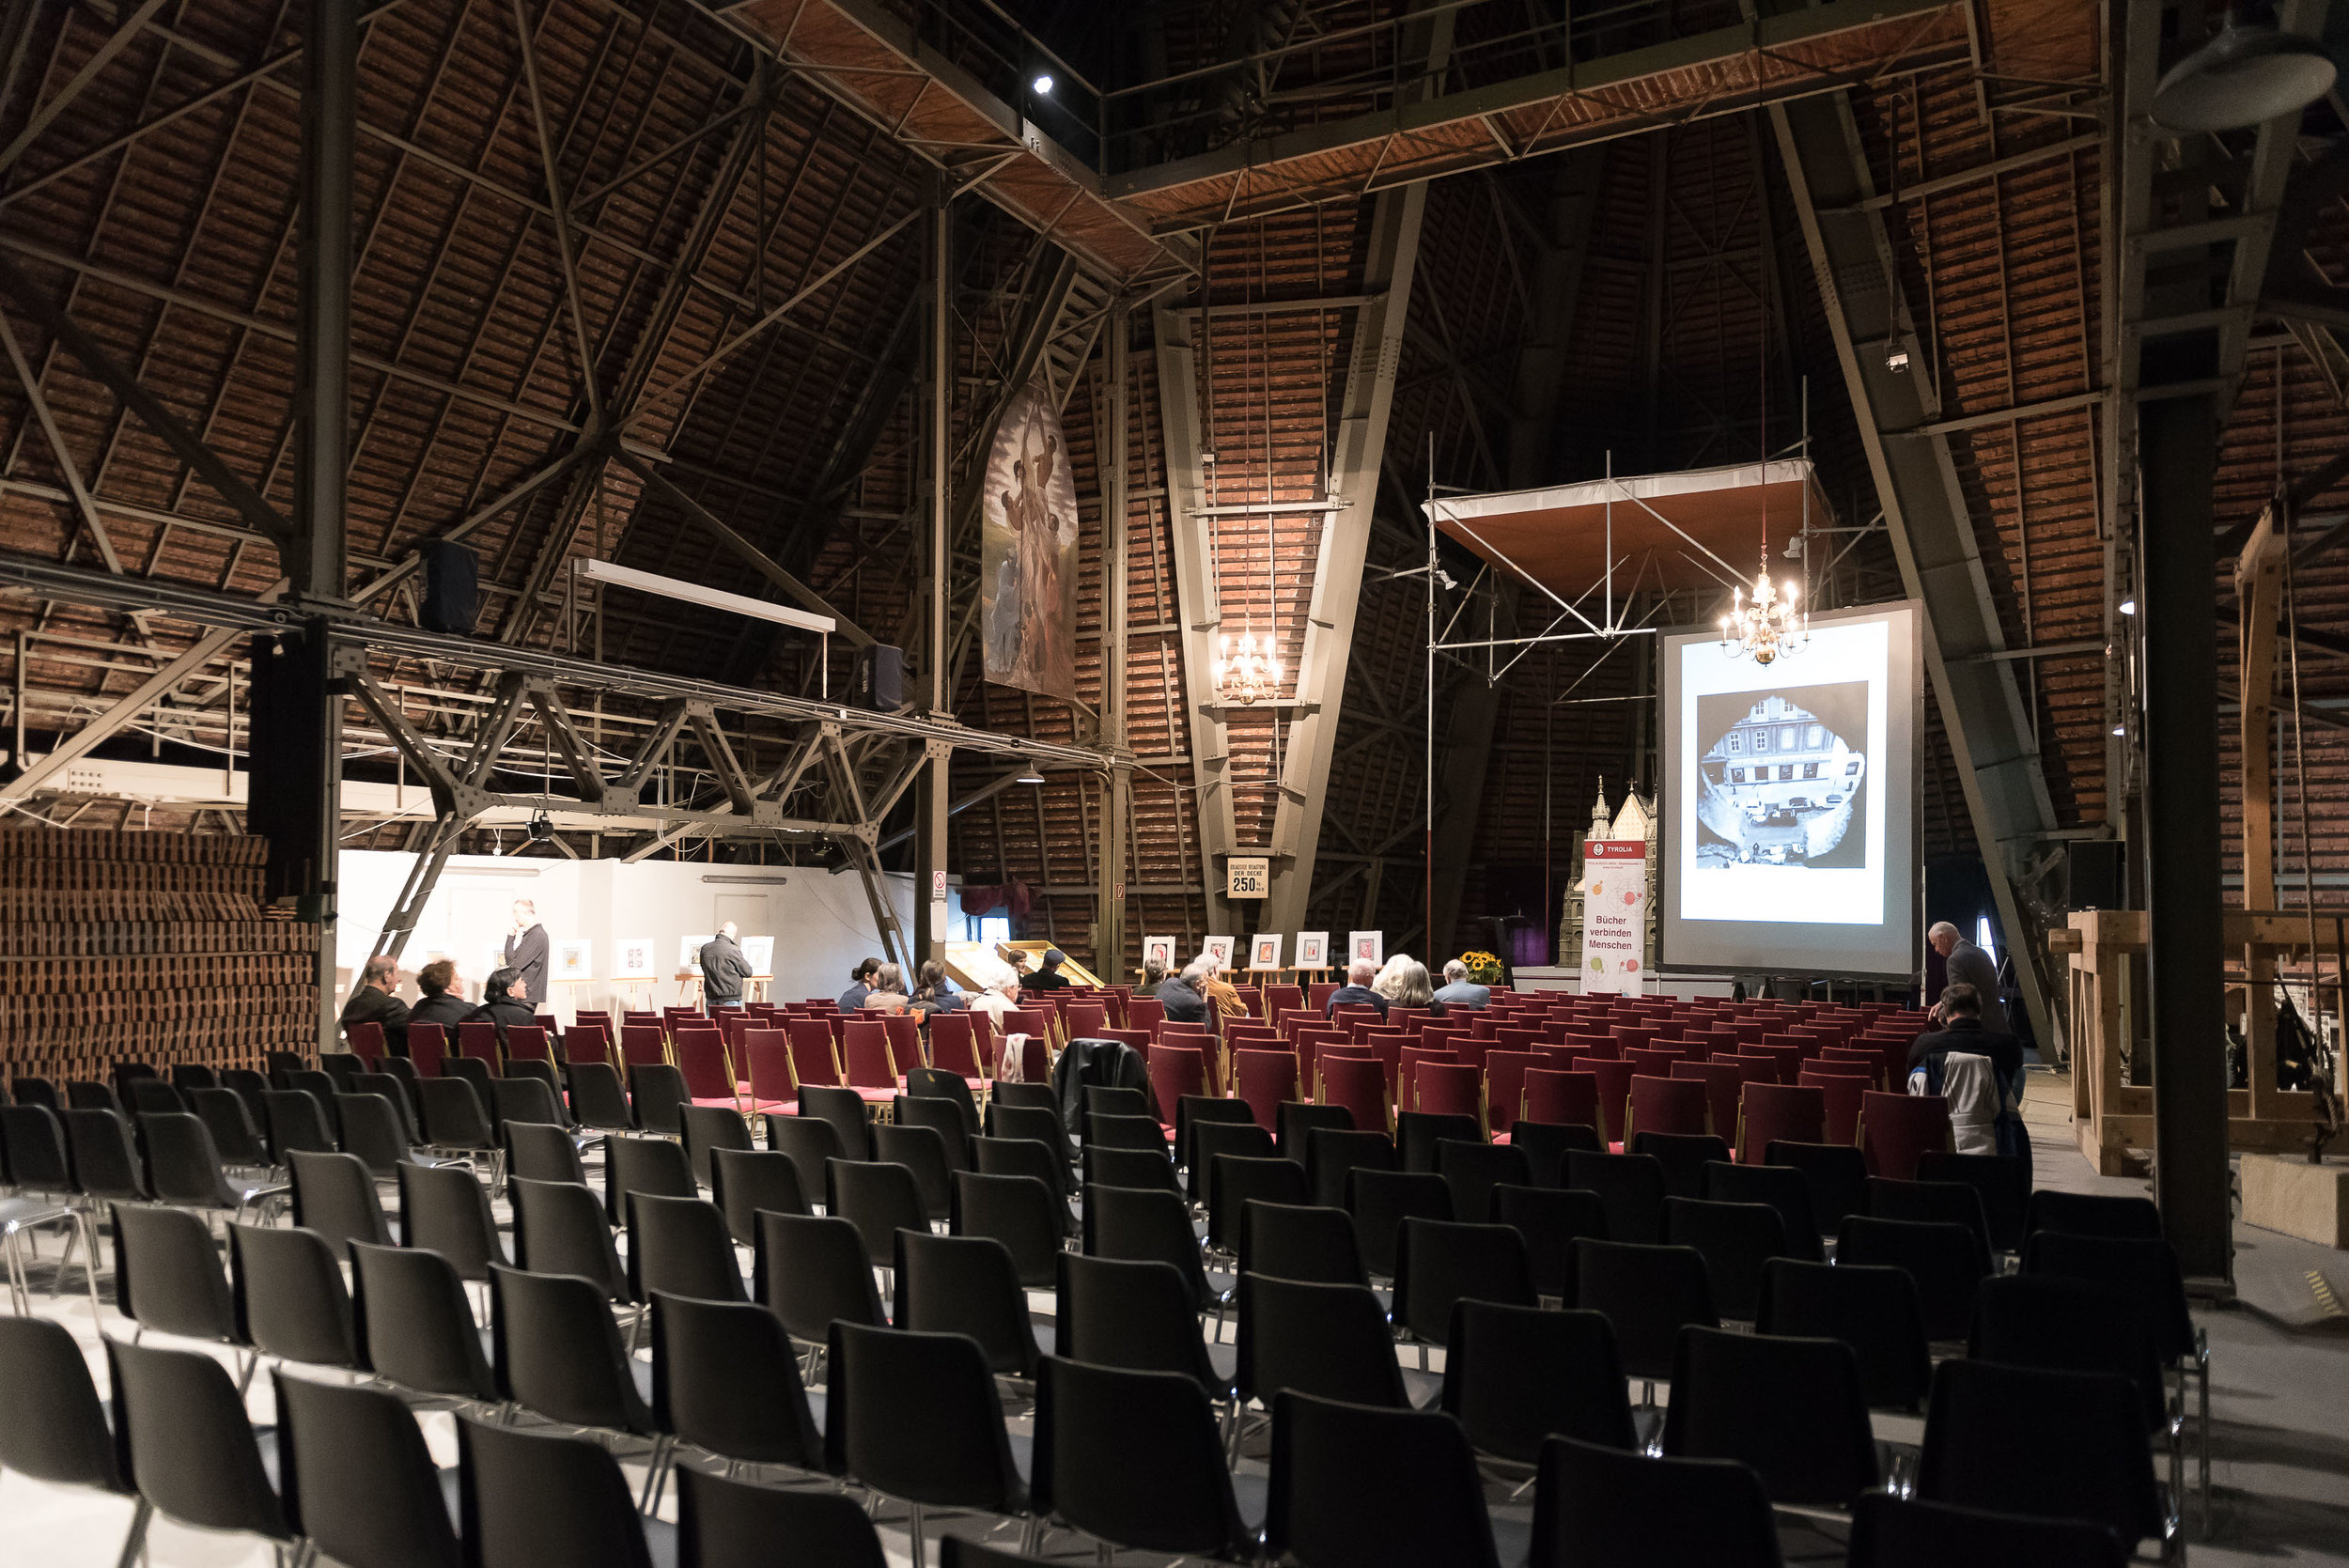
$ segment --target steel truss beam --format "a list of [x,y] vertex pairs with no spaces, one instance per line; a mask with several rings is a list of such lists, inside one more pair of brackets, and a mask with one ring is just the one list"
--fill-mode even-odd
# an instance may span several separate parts
[[1904,290],[1881,208],[1868,205],[1875,184],[1847,95],[1838,92],[1769,110],[1906,592],[1923,605],[1927,669],[1952,748],[1972,826],[2036,1037],[2050,1051],[2061,1048],[2062,1023],[2048,1003],[2037,933],[2016,890],[2016,867],[2058,828],[2024,696],[2006,643],[1946,433],[1905,435],[1936,424],[1943,410],[1933,376],[1890,368],[1888,349],[1906,349],[1905,366],[1930,363]]

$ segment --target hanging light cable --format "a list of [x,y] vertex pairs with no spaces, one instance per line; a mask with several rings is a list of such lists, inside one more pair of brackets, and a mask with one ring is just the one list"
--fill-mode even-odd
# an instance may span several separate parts
[[1768,436],[1767,431],[1767,306],[1761,311],[1760,440],[1761,546],[1759,566],[1750,603],[1742,587],[1734,590],[1732,610],[1720,617],[1720,649],[1724,657],[1734,659],[1750,655],[1758,665],[1767,665],[1800,653],[1808,643],[1808,612],[1797,608],[1798,590],[1792,579],[1774,583],[1769,572],[1769,540],[1767,508]]

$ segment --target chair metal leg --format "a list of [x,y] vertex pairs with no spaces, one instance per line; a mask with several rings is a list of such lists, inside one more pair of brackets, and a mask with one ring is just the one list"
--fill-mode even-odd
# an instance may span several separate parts
[[665,1475],[673,1452],[674,1440],[666,1436],[655,1437],[648,1471],[640,1502],[640,1512],[649,1518],[658,1507],[661,1494],[665,1486]]
[[922,1504],[912,1502],[910,1506],[910,1526],[911,1544],[911,1568],[925,1568],[924,1521]]
[[118,1558],[117,1568],[134,1568],[144,1551],[146,1538],[153,1512],[152,1505],[142,1496],[137,1499],[132,1519]]

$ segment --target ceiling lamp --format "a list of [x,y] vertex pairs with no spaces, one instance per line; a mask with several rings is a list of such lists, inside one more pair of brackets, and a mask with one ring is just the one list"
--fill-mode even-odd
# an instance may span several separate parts
[[1023,760],[1019,773],[1012,782],[1019,784],[1042,785],[1046,781],[1039,768],[1031,760]]
[[1808,638],[1808,613],[1797,610],[1797,588],[1792,581],[1775,585],[1768,574],[1766,552],[1762,568],[1758,571],[1752,601],[1746,601],[1742,586],[1735,591],[1732,612],[1720,617],[1720,651],[1731,660],[1750,654],[1757,664],[1766,665],[1804,651]]
[[2151,117],[2160,126],[2176,132],[2203,132],[2246,128],[2296,113],[2325,95],[2336,80],[2337,67],[2315,39],[2278,30],[2272,3],[2230,5],[2220,34],[2168,70],[2154,92]]
[[544,809],[539,809],[529,818],[526,831],[528,841],[538,844],[552,843],[556,835],[550,815]]
[[1229,636],[1221,639],[1219,656],[1213,660],[1212,669],[1219,701],[1226,704],[1244,705],[1277,699],[1283,672],[1268,635],[1260,648],[1252,629],[1244,629],[1236,653]]

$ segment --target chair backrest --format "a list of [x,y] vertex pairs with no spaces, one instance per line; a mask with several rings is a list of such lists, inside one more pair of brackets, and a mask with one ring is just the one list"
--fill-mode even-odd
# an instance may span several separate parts
[[2151,1199],[2137,1196],[2077,1194],[2040,1188],[2029,1196],[2025,1229],[2028,1234],[2049,1230],[2073,1234],[2156,1240],[2163,1234],[2159,1211]]
[[70,1108],[63,1115],[75,1188],[93,1198],[144,1201],[148,1195],[126,1119],[117,1110]]
[[1239,1396],[1269,1403],[1280,1392],[1290,1389],[1377,1406],[1408,1408],[1408,1399],[1394,1354],[1392,1332],[1375,1293],[1357,1284],[1291,1281],[1243,1272],[1237,1282],[1237,1334],[1236,1381]]
[[893,1089],[899,1087],[899,1066],[891,1048],[884,1022],[879,1017],[852,1019],[846,1024],[840,1043],[845,1083],[852,1087]]
[[399,1387],[419,1392],[491,1403],[500,1397],[461,1280],[446,1259],[436,1251],[353,1243],[350,1248],[354,1328],[364,1364],[376,1374]]
[[1530,1066],[1523,1075],[1523,1118],[1550,1125],[1582,1125],[1599,1130],[1601,1120],[1598,1104],[1598,1081],[1595,1074],[1585,1071],[1558,1071]]
[[711,1178],[710,1153],[715,1149],[750,1150],[754,1145],[749,1127],[739,1113],[726,1107],[695,1106],[681,1108],[682,1143],[696,1179],[707,1186]]
[[1460,1424],[1443,1412],[1364,1407],[1288,1389],[1275,1397],[1270,1489],[1266,1522],[1267,1548],[1299,1562],[1377,1565],[1437,1562],[1492,1568],[1498,1563],[1481,1476]]
[[1667,1245],[1692,1247],[1705,1257],[1717,1310],[1725,1317],[1750,1321],[1757,1313],[1765,1264],[1771,1258],[1788,1255],[1790,1250],[1784,1221],[1779,1211],[1770,1204],[1725,1202],[1670,1196],[1664,1202],[1662,1238]]
[[492,1266],[490,1278],[494,1307],[493,1360],[501,1389],[519,1406],[556,1422],[650,1435],[654,1423],[630,1373],[605,1291],[591,1279]]
[[641,1191],[629,1194],[627,1226],[629,1244],[627,1262],[630,1296],[639,1301],[649,1301],[655,1290],[708,1301],[747,1300],[729,1227],[718,1205],[697,1198],[659,1196]]
[[1526,1152],[1512,1145],[1448,1139],[1438,1141],[1435,1167],[1450,1189],[1454,1215],[1463,1222],[1483,1222],[1490,1217],[1491,1192],[1500,1185],[1532,1186],[1531,1162]]
[[1449,1185],[1434,1172],[1411,1172],[1357,1165],[1346,1172],[1346,1205],[1355,1220],[1358,1242],[1366,1269],[1375,1277],[1394,1278],[1398,1267],[1397,1240],[1402,1224],[1410,1218],[1442,1220],[1454,1219]]
[[1663,1438],[1664,1452],[1671,1456],[1734,1459],[1754,1468],[1775,1504],[1843,1507],[1881,1479],[1858,1358],[1849,1346],[1835,1339],[1797,1339],[1688,1327],[1680,1336]]
[[1862,1096],[1858,1140],[1873,1173],[1906,1180],[1914,1179],[1918,1159],[1926,1150],[1947,1150],[1953,1146],[1947,1099],[1942,1096],[1886,1094],[1870,1091]]
[[295,1224],[318,1233],[339,1252],[352,1242],[389,1246],[392,1239],[371,1172],[363,1161],[348,1154],[297,1151],[287,1155],[292,1195]]
[[1531,1307],[1539,1305],[1524,1239],[1516,1229],[1501,1224],[1451,1222],[1408,1216],[1401,1223],[1397,1238],[1392,1315],[1396,1323],[1423,1343],[1446,1343],[1455,1302],[1469,1298]]
[[1456,1417],[1476,1450],[1521,1464],[1537,1461],[1544,1439],[1554,1433],[1631,1452],[1639,1446],[1612,1328],[1601,1313],[1575,1310],[1560,1311],[1462,1297],[1453,1307],[1440,1408]]
[[236,1342],[239,1338],[230,1290],[206,1221],[184,1209],[117,1203],[111,1209],[116,1252],[116,1296],[117,1310],[142,1327],[164,1333],[220,1342]]
[[753,1292],[754,1298],[774,1313],[795,1339],[817,1344],[826,1343],[830,1325],[835,1318],[881,1327],[887,1325],[863,1234],[852,1222],[837,1216],[816,1217],[767,1212],[759,1214],[754,1256]]
[[[1641,1131],[1700,1136],[1713,1132],[1705,1086],[1702,1081],[1642,1075],[1635,1071],[1629,1081],[1626,1138]],[[1721,1129],[1725,1137],[1730,1129]]]
[[1083,1192],[1082,1246],[1087,1255],[1115,1259],[1159,1261],[1172,1264],[1181,1272],[1197,1306],[1203,1310],[1214,1304],[1214,1294],[1206,1279],[1186,1204],[1177,1191],[1091,1186]]
[[1778,1568],[1781,1560],[1773,1509],[1758,1476],[1746,1465],[1723,1459],[1657,1458],[1559,1435],[1546,1440],[1539,1454],[1530,1568],[1563,1568],[1581,1563],[1644,1562],[1705,1563],[1710,1568]]
[[591,1439],[494,1425],[461,1415],[458,1420],[460,1513],[466,1563],[475,1568],[519,1568],[530,1564],[597,1561],[614,1568],[651,1568],[645,1534],[630,1487],[610,1451]]
[[1386,1132],[1392,1128],[1386,1065],[1377,1060],[1327,1057],[1319,1064],[1320,1102],[1346,1109],[1358,1129]]
[[914,1171],[900,1163],[834,1159],[826,1161],[827,1212],[853,1223],[864,1242],[868,1262],[875,1266],[894,1266],[895,1256],[894,1233],[900,1229],[928,1229],[928,1208]]
[[1671,1375],[1679,1332],[1686,1326],[1718,1327],[1705,1259],[1692,1248],[1581,1238],[1575,1243],[1573,1306],[1603,1312],[1611,1322],[1627,1375],[1643,1379],[1665,1379]]
[[1013,1512],[1025,1498],[1011,1455],[999,1395],[982,1350],[966,1335],[871,1327],[839,1319],[831,1331],[826,1433],[827,1468],[891,1496],[920,1503]]
[[500,1060],[498,1025],[492,1020],[469,1021],[461,1020],[457,1023],[459,1055],[493,1064]]
[[485,1190],[472,1172],[459,1165],[423,1166],[404,1162],[398,1172],[400,1198],[400,1245],[429,1250],[443,1255],[463,1279],[486,1282],[488,1264],[509,1261]]
[[2029,1564],[2035,1568],[2122,1568],[2131,1553],[2111,1529],[2088,1520],[2043,1519],[1896,1497],[1889,1491],[1864,1493],[1853,1505],[1847,1560],[1851,1568],[1967,1568],[1989,1562]]
[[628,1300],[629,1281],[618,1257],[604,1205],[591,1189],[575,1184],[540,1182],[525,1178],[511,1178],[506,1185],[514,1214],[514,1258],[516,1266],[537,1272],[568,1274],[599,1282],[611,1299]]
[[734,1102],[739,1097],[737,1078],[722,1031],[714,1027],[679,1029],[673,1037],[677,1066],[683,1076],[691,1097],[695,1101]]
[[1924,1330],[1929,1339],[1945,1341],[1963,1340],[1970,1325],[1976,1288],[1993,1271],[1987,1248],[1980,1234],[1964,1224],[1900,1220],[1851,1215],[1838,1228],[1837,1265],[1873,1265],[1905,1268],[1916,1283]]
[[287,1544],[293,1537],[269,1476],[239,1390],[219,1360],[206,1354],[109,1338],[106,1346],[114,1401],[116,1443],[128,1477],[157,1512],[173,1520],[204,1529],[255,1533]]
[[624,1022],[621,1028],[620,1048],[622,1063],[630,1068],[664,1063],[667,1060],[667,1045],[664,1031],[656,1023]]
[[456,1566],[460,1554],[434,1464],[417,1422],[399,1397],[386,1389],[288,1375],[282,1369],[273,1375],[284,1508],[291,1529],[337,1561],[361,1565],[394,1562]]
[[604,1197],[608,1221],[616,1228],[628,1222],[627,1199],[630,1193],[642,1192],[661,1197],[698,1198],[699,1188],[682,1145],[657,1139],[614,1139],[606,1142]]
[[0,1424],[0,1470],[10,1470],[45,1482],[122,1491],[127,1486],[117,1466],[114,1442],[85,1354],[63,1323],[28,1314],[0,1317],[0,1386],[9,1389],[10,1417]]
[[[2114,1374],[2020,1368],[1953,1358],[1936,1368],[1916,1484],[1916,1494],[1929,1500],[2030,1516],[2091,1520],[2109,1528],[2125,1544],[2164,1536],[2164,1513],[2136,1391],[2129,1379]],[[2029,1445],[2014,1441],[2017,1432],[2033,1435]]]
[[692,1098],[679,1069],[663,1062],[630,1065],[628,1072],[630,1108],[635,1127],[648,1133],[682,1134],[681,1108]]
[[1755,1326],[1757,1333],[1841,1340],[1858,1356],[1864,1399],[1872,1407],[1908,1411],[1916,1409],[1927,1391],[1931,1364],[1914,1282],[1906,1269],[1852,1264],[1835,1265],[1781,1258],[1765,1265],[1762,1296]]
[[823,1465],[822,1446],[786,1330],[771,1312],[749,1301],[699,1299],[661,1290],[652,1295],[653,1415],[658,1429],[733,1463],[779,1464],[813,1470]]
[[[1104,1367],[1055,1357],[1044,1360],[1037,1382],[1031,1503],[1038,1514],[1056,1518],[1106,1542],[1142,1550],[1202,1555],[1238,1560],[1252,1555],[1253,1534],[1237,1507],[1214,1410],[1194,1379],[1176,1373]],[[1136,1476],[1149,1477],[1146,1486],[1133,1484]]]

